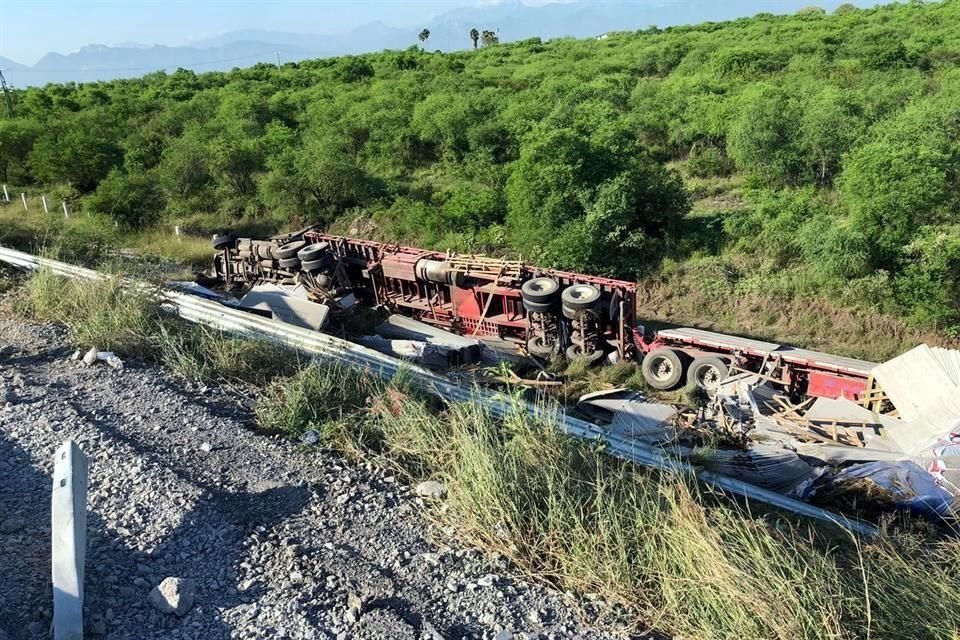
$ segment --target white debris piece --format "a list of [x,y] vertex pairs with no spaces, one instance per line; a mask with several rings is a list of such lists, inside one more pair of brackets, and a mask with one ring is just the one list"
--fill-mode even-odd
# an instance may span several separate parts
[[578,399],[578,408],[598,418],[596,410],[601,410],[609,422],[609,430],[618,434],[650,442],[664,442],[673,440],[675,435],[673,421],[678,411],[669,404],[649,401],[641,392],[624,388],[587,393]]
[[950,430],[951,426],[960,415],[960,383],[957,379],[960,375],[960,352],[946,349],[932,349],[926,345],[921,345],[874,368],[872,373],[876,381],[898,411],[902,420],[910,424],[910,428],[898,429],[890,434],[904,452],[915,453],[930,446]]
[[91,349],[85,353],[82,359],[83,364],[87,366],[91,366],[97,361],[98,351],[95,347],[91,347]]
[[274,319],[303,328],[319,331],[326,325],[331,308],[326,305],[307,300],[305,290],[300,286],[287,288],[272,284],[260,284],[253,287],[240,301],[240,308],[269,311]]
[[193,580],[175,577],[167,577],[151,591],[148,598],[151,605],[163,613],[172,613],[182,618],[193,605],[195,588]]

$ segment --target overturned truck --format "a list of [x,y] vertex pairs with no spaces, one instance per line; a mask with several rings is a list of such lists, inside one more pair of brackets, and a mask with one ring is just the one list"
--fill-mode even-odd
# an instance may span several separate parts
[[382,308],[464,336],[507,343],[537,359],[560,357],[593,363],[643,360],[643,376],[652,387],[663,390],[689,384],[711,390],[734,369],[760,374],[793,394],[865,401],[871,393],[869,372],[877,365],[873,363],[702,330],[682,328],[665,330],[649,335],[636,321],[636,285],[632,282],[543,268],[519,261],[475,255],[460,255],[328,234],[312,228],[307,229],[262,240],[224,235],[214,237],[216,279],[229,289],[244,289],[260,283],[303,286],[312,300],[328,304],[349,295],[367,305]]

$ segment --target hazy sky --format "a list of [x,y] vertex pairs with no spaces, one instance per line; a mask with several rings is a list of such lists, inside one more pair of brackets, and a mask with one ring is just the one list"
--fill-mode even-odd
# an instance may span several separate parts
[[[70,53],[87,44],[115,44],[132,41],[144,44],[178,45],[240,29],[262,29],[311,33],[337,33],[378,19],[392,26],[414,26],[439,14],[461,6],[489,4],[497,0],[134,0],[0,0],[0,55],[24,64],[32,64],[49,51]],[[527,4],[542,4],[550,0],[530,0]]]

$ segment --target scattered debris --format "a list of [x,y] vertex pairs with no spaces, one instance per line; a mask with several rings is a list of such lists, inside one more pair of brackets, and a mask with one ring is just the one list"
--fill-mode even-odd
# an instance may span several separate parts
[[167,577],[158,585],[151,590],[148,597],[150,604],[163,613],[174,614],[181,618],[193,607],[195,587],[193,581],[189,579],[176,577]]
[[930,447],[950,429],[960,416],[960,351],[937,348],[921,345],[875,368],[871,373],[898,413],[901,420],[909,427],[891,434],[904,452],[914,454]]
[[289,287],[268,283],[253,286],[249,292],[240,299],[239,306],[244,309],[269,312],[274,319],[303,328],[318,331],[326,326],[330,313],[330,306],[308,300],[306,290],[302,287]]
[[624,388],[619,388],[585,394],[579,398],[577,407],[594,419],[606,423],[611,431],[651,443],[673,441],[677,437],[674,421],[678,414],[677,409],[670,405],[649,400],[640,392]]
[[436,369],[444,369],[464,365],[464,354],[462,349],[446,345],[410,340],[389,339],[378,335],[357,337],[354,341],[379,352]]
[[447,492],[446,486],[442,483],[435,481],[429,480],[418,483],[415,488],[415,494],[419,496],[434,499],[441,499],[445,497]]
[[893,462],[874,462],[854,465],[835,473],[827,471],[797,494],[806,499],[855,512],[886,506],[885,512],[893,508],[932,518],[944,516],[949,512],[953,498],[950,492],[938,485],[934,477],[920,466],[910,461]]
[[815,476],[814,469],[793,451],[780,447],[758,444],[754,444],[745,450],[709,448],[697,451],[695,455],[698,461],[711,470],[764,488],[788,494],[791,489]]
[[91,349],[83,356],[82,361],[84,365],[89,366],[93,365],[97,361],[98,357],[98,352],[96,347],[91,347]]
[[200,448],[203,452],[207,453],[211,452],[213,447],[211,443],[207,441],[203,441],[205,442],[201,443]]
[[312,429],[305,432],[301,435],[301,443],[312,446],[317,444],[320,438],[319,433],[315,430]]
[[[92,347],[89,351],[86,352],[82,359],[82,363],[86,366],[90,366],[99,361],[105,362],[115,370],[122,370],[124,366],[122,360],[112,352],[104,351],[98,351],[96,347]],[[78,350],[74,355],[80,352]],[[72,357],[71,359],[77,359]]]
[[460,355],[460,364],[470,364],[479,362],[481,358],[481,344],[479,340],[467,338],[456,334],[401,315],[393,314],[376,327],[376,333],[383,338],[419,342],[454,350]]

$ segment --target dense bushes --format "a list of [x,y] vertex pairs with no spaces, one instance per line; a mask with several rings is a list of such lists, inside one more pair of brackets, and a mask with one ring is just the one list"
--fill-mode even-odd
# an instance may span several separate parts
[[[659,267],[661,259],[731,251],[755,257],[764,268],[797,270],[838,279],[881,274],[893,283],[886,302],[899,304],[912,316],[960,326],[960,314],[948,299],[926,296],[938,309],[920,312],[916,281],[917,246],[960,223],[960,30],[960,2],[908,3],[863,10],[843,5],[832,15],[810,10],[794,16],[761,15],[731,22],[613,34],[603,40],[530,41],[453,54],[432,54],[416,49],[203,74],[186,71],[90,85],[56,85],[13,92],[16,119],[0,120],[0,173],[16,186],[67,184],[90,198],[90,205],[130,227],[164,218],[216,214],[226,221],[272,218],[290,226],[313,221],[348,228],[345,219],[361,215],[381,237],[448,248],[520,252],[548,264],[630,277]],[[677,172],[702,202],[689,204]],[[936,269],[924,271],[929,286],[937,286]]]

